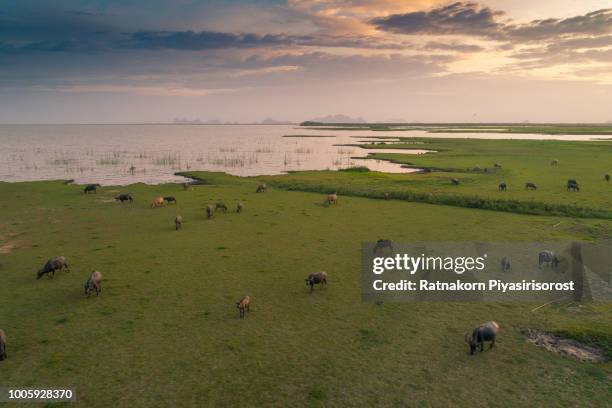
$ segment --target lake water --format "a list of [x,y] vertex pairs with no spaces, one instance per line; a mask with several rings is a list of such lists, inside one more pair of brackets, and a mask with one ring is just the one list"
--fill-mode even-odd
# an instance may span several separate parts
[[[73,179],[79,183],[94,182],[109,185],[122,185],[140,182],[151,184],[184,180],[174,172],[190,170],[222,171],[239,176],[278,174],[293,170],[310,170],[335,169],[364,165],[373,170],[387,172],[409,172],[414,171],[389,162],[365,158],[370,150],[342,144],[364,143],[370,137],[422,136],[429,137],[476,137],[480,138],[509,137],[509,135],[481,134],[466,135],[446,134],[429,134],[423,131],[374,132],[366,130],[320,130],[289,125],[225,125],[213,126],[191,125],[0,125],[0,181],[26,181],[52,179]],[[324,136],[331,137],[282,137],[287,135]],[[421,154],[424,150],[404,151],[407,154]],[[585,140],[591,136],[575,137],[571,140]],[[526,138],[525,135],[511,135],[512,138]],[[532,138],[543,138],[536,135],[526,135]],[[385,149],[378,152],[395,150]]]

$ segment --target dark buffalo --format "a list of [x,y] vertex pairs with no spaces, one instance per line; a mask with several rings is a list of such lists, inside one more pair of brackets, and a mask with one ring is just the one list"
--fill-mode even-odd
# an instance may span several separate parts
[[502,165],[500,163],[496,162],[495,164],[494,162],[494,167],[497,168],[502,168]]
[[459,185],[460,183],[458,179],[454,178],[452,180],[451,178],[451,183],[454,185]]
[[97,188],[102,186],[99,184],[89,184],[85,186],[84,191],[85,194],[92,193],[97,193]]
[[505,182],[501,182],[498,187],[499,191],[506,191],[507,189],[507,184]]
[[579,185],[576,180],[572,179],[571,179],[567,181],[567,191],[574,191],[579,192],[580,190]]
[[474,329],[471,336],[466,333],[466,341],[469,345],[470,349],[470,354],[473,355],[479,346],[481,353],[484,349],[484,342],[489,341],[491,342],[490,349],[494,348],[497,333],[498,333],[500,327],[495,321],[490,321],[479,326]]
[[551,165],[554,166],[558,165],[559,164],[559,160],[555,159],[551,161]]
[[319,284],[326,285],[327,283],[327,276],[326,272],[316,272],[318,273],[311,274],[305,279],[306,285],[310,286],[311,292],[314,290],[314,286],[315,284]]
[[176,198],[173,196],[166,196],[162,198],[168,203],[168,204],[172,202],[176,204],[177,202]]
[[506,257],[503,257],[501,261],[501,268],[503,272],[506,272],[510,270],[511,266],[510,260]]
[[610,181],[610,177],[611,177],[609,173],[606,173],[604,176],[604,180],[608,182]]
[[116,197],[115,196],[115,200],[120,201],[122,204],[124,201],[128,201],[131,203],[133,202],[133,198],[130,193],[126,193],[128,194],[121,194]]
[[376,253],[385,249],[386,248],[393,252],[394,248],[393,249],[392,241],[387,239],[379,239],[376,243],[373,249],[373,252]]
[[215,206],[215,210],[222,210],[226,213],[228,209],[228,208],[225,204],[221,202],[217,202]]
[[538,263],[540,268],[544,264],[549,265],[554,268],[558,265],[560,261],[554,252],[547,250],[540,252],[538,256]]
[[66,260],[64,256],[58,256],[58,257],[48,260],[42,268],[38,270],[37,275],[37,279],[39,279],[46,274],[50,277],[54,277],[55,271],[60,270],[64,268],[68,271],[70,271],[69,267]]
[[0,330],[0,361],[2,361],[7,358],[6,345],[6,337],[5,333],[1,328]]
[[527,182],[525,185],[525,189],[532,190],[537,190],[537,187],[535,183],[531,182]]

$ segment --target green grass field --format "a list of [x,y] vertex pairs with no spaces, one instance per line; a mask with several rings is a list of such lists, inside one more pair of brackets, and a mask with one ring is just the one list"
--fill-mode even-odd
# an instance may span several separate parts
[[[441,406],[605,406],[609,404],[612,363],[590,364],[552,353],[526,342],[518,328],[529,327],[565,332],[608,348],[612,340],[612,305],[588,305],[580,309],[553,305],[531,313],[534,304],[409,303],[376,305],[361,302],[360,242],[385,237],[396,241],[477,240],[529,241],[544,240],[591,240],[610,235],[611,220],[526,215],[403,201],[341,196],[338,206],[324,207],[322,194],[272,188],[264,194],[254,193],[259,180],[283,182],[294,177],[318,178],[314,173],[243,179],[216,173],[198,173],[198,177],[210,183],[185,191],[178,185],[105,187],[96,194],[83,195],[81,186],[52,182],[0,183],[0,327],[7,332],[9,358],[0,364],[0,384],[15,386],[69,386],[77,389],[78,406]],[[469,357],[463,334],[481,322],[494,319],[503,325],[496,350]],[[65,255],[73,271],[57,273],[55,279],[35,279],[37,269],[50,257]],[[319,172],[320,183],[344,182],[343,176],[377,178],[374,183],[386,189],[399,185],[394,176]],[[94,268],[104,273],[102,296],[86,299],[82,284]],[[205,220],[204,206],[222,199],[233,209],[237,200],[244,202],[244,213],[217,213],[212,220]],[[329,286],[310,294],[302,279],[319,269],[329,272]],[[251,314],[241,321],[234,303],[245,293],[253,298]],[[149,200],[157,195],[176,195],[179,204],[150,209]],[[589,188],[574,197],[593,197],[602,209],[610,196],[592,192]],[[136,197],[133,205],[113,202],[114,195],[129,191]],[[513,170],[512,156],[497,158],[518,177],[529,169]],[[173,220],[178,213],[184,217],[184,229],[175,232]],[[561,172],[570,156],[559,156]],[[460,188],[477,188],[466,181]],[[433,175],[408,175],[409,179]],[[466,173],[464,177],[487,177]]]
[[[412,201],[531,214],[612,219],[612,182],[604,182],[604,174],[612,172],[612,141],[582,142],[513,140],[446,139],[404,138],[399,142],[367,145],[368,148],[388,148],[433,150],[437,152],[418,155],[409,155],[397,153],[374,153],[372,157],[396,162],[410,167],[431,169],[429,174],[395,174],[352,172],[301,172],[282,177],[267,177],[268,182],[280,188],[286,189],[327,193],[337,191],[342,194],[380,198],[387,192],[397,199]],[[567,179],[577,179],[582,190],[578,193],[566,191]],[[538,187],[537,191],[525,190],[525,184],[533,181]],[[507,192],[499,192],[498,186],[503,180],[508,186]],[[452,178],[459,179],[460,186],[451,185]],[[551,160],[559,160],[558,166],[551,166]],[[495,168],[493,163],[501,163],[502,169]]]

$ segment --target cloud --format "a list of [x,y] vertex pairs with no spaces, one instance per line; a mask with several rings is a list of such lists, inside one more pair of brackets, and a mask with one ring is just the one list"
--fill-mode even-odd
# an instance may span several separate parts
[[132,85],[102,84],[89,84],[87,85],[69,85],[47,86],[34,86],[29,89],[36,91],[53,91],[73,93],[124,93],[140,95],[157,96],[199,97],[214,94],[237,92],[239,89],[210,89],[180,86],[172,84],[152,86]]
[[462,43],[452,42],[437,42],[434,41],[426,43],[421,49],[429,51],[435,50],[444,51],[448,51],[464,53],[471,53],[484,51],[486,49],[478,45]]
[[516,25],[509,25],[504,29],[506,36],[512,39],[524,41],[530,41],[549,40],[567,35],[600,35],[612,32],[612,9],[602,9],[582,15],[563,19],[555,19],[535,20],[526,24]]
[[251,33],[236,33],[205,31],[196,32],[190,31],[177,31],[173,32],[163,31],[148,31],[129,34],[128,39],[122,43],[124,48],[143,49],[207,50],[235,48],[243,48],[307,46],[326,47],[337,47],[375,49],[400,49],[405,48],[403,44],[382,41],[376,38],[365,36],[325,36],[303,35],[273,34],[260,35]]
[[488,36],[499,31],[503,25],[496,20],[505,13],[493,10],[487,7],[483,7],[473,2],[457,2],[427,11],[419,11],[402,14],[394,14],[384,17],[375,18],[369,21],[380,30],[402,34],[423,34],[444,35],[451,34]]
[[508,21],[504,21],[500,18],[505,16],[505,12],[492,9],[474,2],[456,2],[445,6],[432,9],[428,11],[419,11],[402,14],[392,14],[388,16],[371,19],[370,23],[379,30],[394,33],[416,35],[420,34],[433,35],[461,35],[476,36],[491,39],[516,42],[526,42],[557,39],[570,35],[589,36],[597,36],[612,32],[612,9],[602,9],[582,15],[561,19],[552,18],[532,21],[527,23],[519,24]]

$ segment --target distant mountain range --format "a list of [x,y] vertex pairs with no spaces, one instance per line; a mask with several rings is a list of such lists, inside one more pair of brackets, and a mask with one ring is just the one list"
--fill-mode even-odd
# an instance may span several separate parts
[[275,120],[271,118],[267,118],[259,122],[243,122],[231,121],[209,120],[203,121],[199,119],[175,118],[172,123],[174,124],[197,125],[227,125],[250,124],[273,125],[289,125],[295,123],[290,121],[283,121]]
[[329,123],[336,123],[334,124],[341,123],[367,123],[365,119],[361,117],[355,118],[346,115],[340,114],[334,115],[329,115],[322,117],[312,119],[306,122]]

